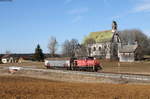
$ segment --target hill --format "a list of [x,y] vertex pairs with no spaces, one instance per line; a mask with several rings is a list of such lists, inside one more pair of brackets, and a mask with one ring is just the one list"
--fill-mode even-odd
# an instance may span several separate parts
[[88,39],[92,39],[96,41],[97,42],[104,42],[108,41],[112,38],[113,34],[112,34],[111,30],[109,30],[105,31],[93,32],[92,32],[87,36],[85,37],[83,43],[85,43]]

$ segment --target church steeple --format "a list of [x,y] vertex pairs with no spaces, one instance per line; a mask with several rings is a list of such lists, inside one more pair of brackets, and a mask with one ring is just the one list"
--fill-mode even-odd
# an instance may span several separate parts
[[117,30],[118,26],[116,21],[113,21],[112,24],[112,31],[114,34]]
[[111,46],[110,50],[111,48],[110,54],[111,52],[111,59],[118,59],[119,58],[118,54],[119,48],[121,45],[121,41],[118,30],[117,31],[118,26],[116,21],[113,21],[112,24],[112,32],[113,34],[111,42]]
[[112,24],[112,31],[113,35],[112,39],[112,43],[120,43],[121,42],[118,32],[117,28],[118,30],[118,26],[116,21],[113,21]]

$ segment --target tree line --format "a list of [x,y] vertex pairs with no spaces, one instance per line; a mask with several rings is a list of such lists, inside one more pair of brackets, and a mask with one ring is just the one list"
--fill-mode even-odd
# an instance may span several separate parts
[[[56,38],[57,37],[50,37],[48,44],[49,56],[50,57],[59,57],[57,56],[62,57],[74,57],[75,55],[75,50],[78,45],[79,45],[79,43],[77,39],[65,40],[63,44],[62,43],[62,47],[61,50],[62,48],[61,55],[59,55],[57,54],[58,46],[58,42]],[[45,59],[42,49],[41,50],[40,45],[38,44],[35,50],[34,56],[33,56],[36,61],[44,61],[44,57]]]

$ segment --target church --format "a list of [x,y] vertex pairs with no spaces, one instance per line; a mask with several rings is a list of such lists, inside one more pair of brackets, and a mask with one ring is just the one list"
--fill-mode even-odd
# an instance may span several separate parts
[[135,40],[135,43],[133,44],[124,44],[121,39],[120,36],[119,32],[117,28],[118,28],[117,23],[118,22],[114,21],[112,23],[112,35],[111,39],[110,39],[106,41],[93,44],[88,44],[87,48],[88,56],[96,57],[104,59],[113,60],[119,60],[121,62],[133,62],[135,61],[135,57],[138,53],[137,54],[138,44]]

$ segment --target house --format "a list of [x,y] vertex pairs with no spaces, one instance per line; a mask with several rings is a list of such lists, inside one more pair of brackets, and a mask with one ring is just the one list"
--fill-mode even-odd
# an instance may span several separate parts
[[3,55],[1,59],[2,63],[17,63],[20,62],[18,63],[26,62],[33,61],[33,55],[35,54],[6,54],[4,55]]
[[138,47],[138,45],[136,44],[134,45],[127,45],[121,46],[123,47],[119,49],[119,61],[122,62],[134,62],[135,60],[135,56],[136,50]]
[[3,55],[1,53],[0,55],[0,63],[2,63],[1,60]]
[[19,58],[11,54],[7,54],[5,55],[1,58],[2,63],[6,64],[7,63],[17,63],[18,59]]

